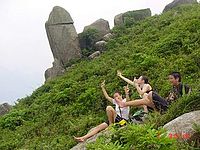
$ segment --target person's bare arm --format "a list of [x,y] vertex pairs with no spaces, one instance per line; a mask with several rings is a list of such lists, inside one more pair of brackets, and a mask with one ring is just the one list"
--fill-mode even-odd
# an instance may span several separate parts
[[101,87],[104,95],[106,99],[112,103],[113,103],[113,98],[112,98],[108,95],[106,90],[105,87],[105,80],[101,83]]
[[121,72],[119,71],[117,71],[117,76],[118,76],[126,82],[129,83],[129,84],[134,86],[134,82],[127,78],[123,77]]

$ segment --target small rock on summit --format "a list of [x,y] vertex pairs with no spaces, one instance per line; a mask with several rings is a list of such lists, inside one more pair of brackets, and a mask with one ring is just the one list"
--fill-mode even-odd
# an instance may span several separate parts
[[114,19],[114,24],[115,26],[119,26],[128,24],[132,24],[138,21],[145,19],[146,17],[150,17],[151,15],[151,11],[148,7],[147,9],[143,9],[139,10],[130,11],[116,15]]

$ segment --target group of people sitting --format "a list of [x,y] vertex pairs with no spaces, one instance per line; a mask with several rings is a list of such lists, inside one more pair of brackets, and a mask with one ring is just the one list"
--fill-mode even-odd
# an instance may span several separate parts
[[140,76],[137,80],[135,77],[133,81],[123,76],[121,72],[117,70],[117,76],[128,83],[129,84],[135,87],[137,91],[140,96],[140,99],[134,100],[130,100],[129,95],[129,90],[128,85],[124,87],[126,98],[123,98],[121,93],[118,91],[114,93],[113,97],[110,97],[107,93],[105,87],[105,81],[101,82],[101,87],[104,95],[106,99],[115,105],[115,109],[111,106],[107,106],[106,111],[107,116],[108,120],[102,123],[94,128],[89,132],[85,135],[81,137],[74,137],[75,140],[79,142],[83,142],[92,136],[105,129],[110,125],[121,121],[124,120],[128,121],[129,119],[130,106],[137,107],[141,107],[143,108],[145,113],[148,113],[149,110],[156,111],[163,113],[167,110],[169,105],[174,101],[185,94],[189,94],[191,92],[191,88],[186,85],[183,85],[181,81],[181,76],[179,72],[172,72],[169,76],[169,80],[173,87],[168,97],[164,99],[155,92],[149,83],[148,78],[144,76]]

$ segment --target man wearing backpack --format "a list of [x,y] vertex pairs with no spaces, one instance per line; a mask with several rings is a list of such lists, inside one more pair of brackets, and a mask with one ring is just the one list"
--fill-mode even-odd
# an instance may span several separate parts
[[182,83],[181,80],[181,76],[179,72],[173,72],[169,74],[169,80],[173,87],[168,97],[167,98],[168,102],[170,103],[183,96],[190,93],[191,92],[191,88],[187,85]]

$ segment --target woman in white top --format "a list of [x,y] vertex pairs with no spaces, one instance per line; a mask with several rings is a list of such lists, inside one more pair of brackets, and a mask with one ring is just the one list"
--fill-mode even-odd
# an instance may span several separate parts
[[113,98],[110,97],[107,93],[105,87],[105,82],[106,81],[102,82],[101,87],[104,95],[106,99],[115,105],[115,109],[111,106],[107,106],[106,111],[108,119],[108,120],[101,124],[97,126],[92,130],[85,135],[81,137],[74,137],[75,140],[79,142],[83,142],[92,136],[105,129],[111,124],[119,122],[123,119],[128,120],[130,108],[128,107],[126,107],[120,108],[116,101],[120,101],[125,102],[129,100],[129,90],[127,85],[125,88],[124,88],[126,96],[125,100],[124,98],[123,100],[122,96],[120,92],[115,92]]

